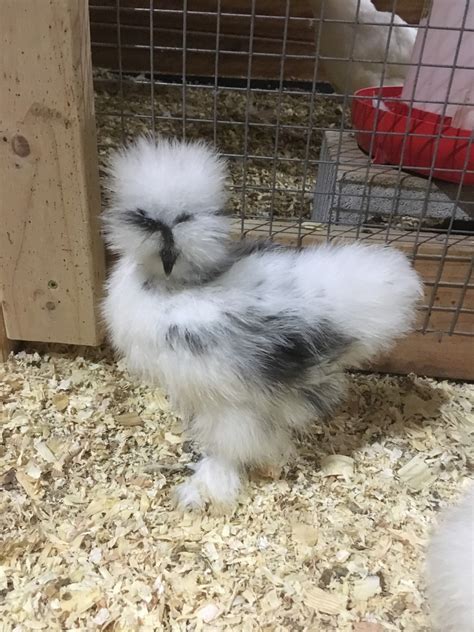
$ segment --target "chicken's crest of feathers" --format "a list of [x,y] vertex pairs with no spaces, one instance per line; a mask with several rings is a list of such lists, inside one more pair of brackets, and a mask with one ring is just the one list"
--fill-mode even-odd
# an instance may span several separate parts
[[226,203],[227,195],[225,185],[227,174],[226,163],[213,148],[201,141],[180,142],[174,139],[160,138],[155,140],[144,135],[128,146],[116,152],[110,157],[108,172],[108,188],[111,193],[112,205],[120,209],[147,208],[152,207],[157,212],[161,211],[168,212],[173,211],[177,214],[191,210],[195,212],[203,211],[213,213],[221,211]]
[[223,213],[227,195],[225,185],[227,172],[225,162],[214,149],[202,142],[180,142],[173,140],[143,137],[110,157],[108,186],[110,197],[109,205],[103,217],[105,238],[110,249],[122,256],[129,257],[142,266],[144,283],[149,285],[150,279],[161,278],[173,269],[173,281],[183,282],[213,277],[225,264],[230,220]]

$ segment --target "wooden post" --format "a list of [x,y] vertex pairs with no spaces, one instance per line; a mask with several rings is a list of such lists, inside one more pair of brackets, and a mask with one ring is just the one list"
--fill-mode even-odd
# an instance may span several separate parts
[[0,362],[3,362],[7,359],[10,352],[13,348],[13,342],[8,339],[6,334],[6,330],[4,325],[3,314],[0,307]]
[[87,0],[2,0],[0,26],[0,65],[1,87],[0,110],[0,293],[7,336],[12,339],[95,345],[102,341],[96,310],[104,275],[104,255],[98,220],[100,201]]

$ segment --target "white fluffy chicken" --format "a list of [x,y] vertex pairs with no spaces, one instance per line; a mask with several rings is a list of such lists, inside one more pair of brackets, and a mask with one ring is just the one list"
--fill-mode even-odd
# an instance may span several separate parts
[[173,406],[187,423],[187,431],[204,455],[192,475],[176,492],[182,507],[202,507],[207,501],[226,505],[235,503],[247,467],[276,467],[289,457],[294,432],[304,431],[316,417],[327,418],[345,395],[344,368],[366,360],[385,348],[410,328],[421,283],[405,257],[395,250],[357,245],[298,250],[280,247],[270,243],[230,240],[230,220],[224,215],[226,166],[216,152],[204,144],[142,138],[113,157],[110,164],[111,203],[105,217],[106,236],[109,246],[119,257],[109,281],[103,310],[113,343],[135,372],[166,387]]
[[[417,29],[410,26],[399,16],[390,12],[378,11],[371,0],[312,0],[313,13],[316,19],[316,37],[320,56],[332,59],[320,59],[320,66],[323,73],[337,91],[343,94],[351,94],[360,89],[385,85],[403,85],[409,66],[404,64],[409,64],[416,37]],[[318,20],[323,20],[321,26]]]
[[474,632],[474,485],[472,485],[460,502],[444,511],[438,526],[431,539],[427,555],[426,581],[430,612],[436,630],[440,632]]

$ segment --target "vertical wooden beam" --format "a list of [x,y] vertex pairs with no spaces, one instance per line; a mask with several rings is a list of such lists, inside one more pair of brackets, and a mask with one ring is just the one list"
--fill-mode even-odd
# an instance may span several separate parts
[[0,362],[4,362],[8,357],[9,353],[13,350],[13,342],[7,338],[6,331],[4,324],[2,309],[0,307]]
[[94,345],[102,340],[96,310],[104,275],[104,255],[98,220],[100,201],[87,0],[2,0],[0,26],[0,67],[1,87],[0,110],[0,292],[7,336],[12,339],[60,342]]

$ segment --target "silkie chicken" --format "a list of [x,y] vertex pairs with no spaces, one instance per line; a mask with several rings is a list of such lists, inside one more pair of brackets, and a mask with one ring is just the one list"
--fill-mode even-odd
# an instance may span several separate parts
[[[371,0],[312,0],[313,13],[316,19],[316,39],[319,52],[321,69],[327,79],[340,94],[352,94],[359,89],[384,85],[403,85],[408,70],[412,52],[414,47],[417,31],[397,15],[390,12],[378,11]],[[323,20],[321,26],[318,20]]]
[[457,504],[446,509],[442,515],[437,528],[431,537],[427,555],[426,579],[429,610],[436,630],[440,632],[474,632],[474,484]]
[[355,245],[308,248],[300,251],[265,242],[233,241],[230,237],[230,220],[223,212],[226,201],[226,165],[216,152],[204,144],[142,138],[113,156],[109,168],[110,205],[105,214],[105,240],[119,258],[109,279],[103,311],[113,345],[126,358],[132,371],[166,388],[173,408],[182,416],[189,437],[203,453],[193,475],[177,489],[177,499],[183,508],[201,507],[208,502],[226,505],[235,503],[248,467],[277,468],[290,457],[293,433],[303,432],[317,418],[327,419],[342,400],[345,390],[344,369],[370,359],[411,328],[421,283],[404,255],[390,248]]

